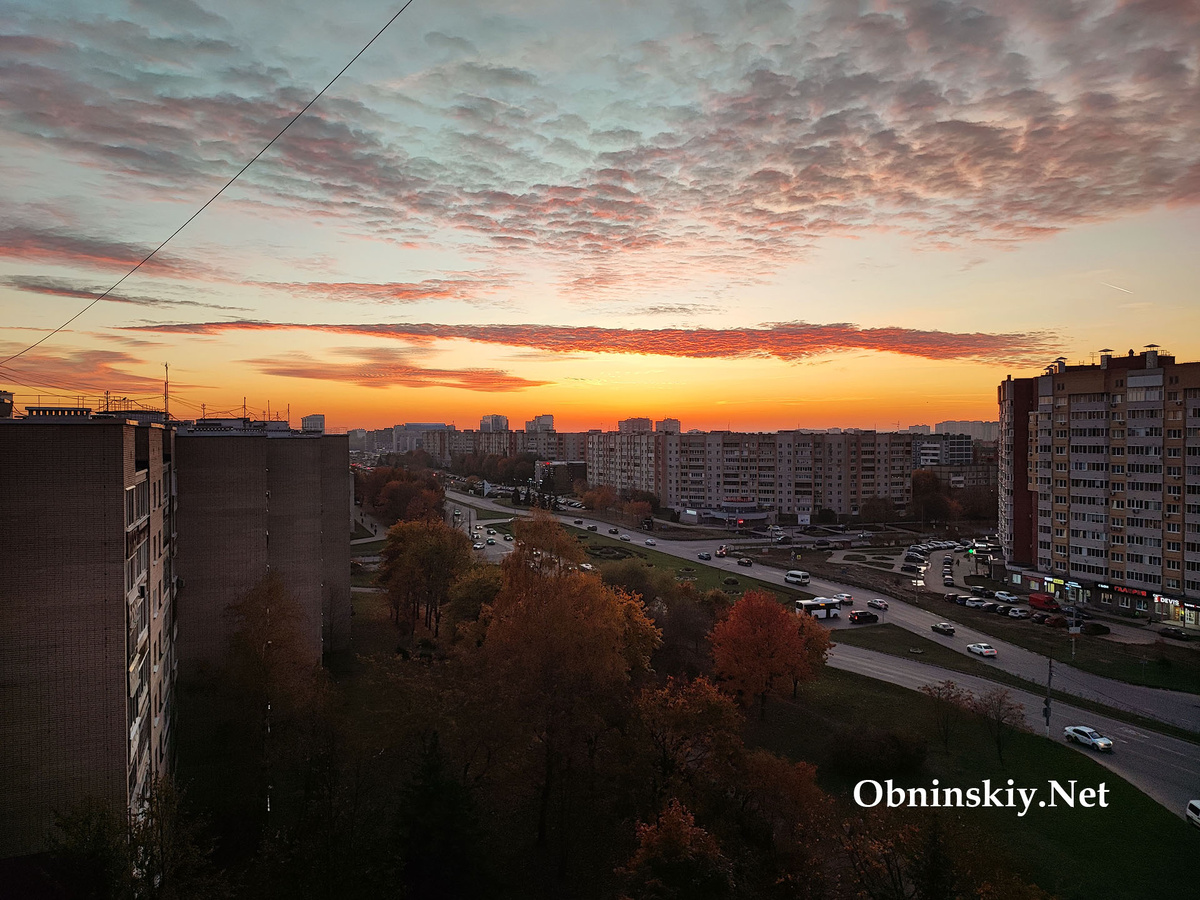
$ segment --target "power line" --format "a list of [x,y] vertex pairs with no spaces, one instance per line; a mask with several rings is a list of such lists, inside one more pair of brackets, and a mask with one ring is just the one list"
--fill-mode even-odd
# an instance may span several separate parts
[[407,0],[404,4],[391,18],[317,94],[257,153],[224,185],[172,233],[111,286],[65,322],[29,346],[2,361],[6,363],[25,354],[62,330],[93,307],[96,303],[105,298],[153,257],[207,208],[280,138],[301,116],[321,98],[324,94],[414,1]]

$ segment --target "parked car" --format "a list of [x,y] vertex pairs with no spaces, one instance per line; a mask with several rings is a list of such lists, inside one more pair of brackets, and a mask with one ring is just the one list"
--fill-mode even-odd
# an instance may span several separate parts
[[956,593],[946,593],[943,598],[947,602],[953,603],[957,601],[960,595]]
[[945,635],[953,635],[955,632],[955,628],[953,624],[946,622],[940,622],[932,625],[930,630]]
[[1200,826],[1200,800],[1190,800],[1185,809],[1185,815],[1188,821],[1197,826]]
[[697,559],[707,561],[712,560],[712,554],[706,551],[703,551],[697,554]]
[[742,557],[737,560],[737,565],[745,567],[749,567],[753,566],[753,560],[747,557]]
[[814,546],[818,548],[827,548],[831,546],[831,542],[826,539],[819,539],[814,542]]
[[867,601],[867,606],[878,609],[885,610],[889,610],[889,605],[886,600],[879,598],[875,598]]
[[995,599],[1008,603],[1015,603],[1019,601],[1019,598],[1014,594],[1004,591],[1000,591],[995,594]]
[[905,573],[915,574],[919,574],[921,570],[917,565],[910,563],[906,563],[901,566],[901,571]]
[[852,595],[848,593],[839,593],[834,595],[834,598],[838,600],[843,605],[854,605],[854,599]]
[[1064,728],[1064,738],[1069,743],[1077,743],[1104,752],[1110,752],[1114,749],[1112,740],[1100,734],[1090,727],[1082,725],[1074,725]]
[[1183,628],[1179,626],[1168,625],[1160,629],[1159,633],[1164,636],[1186,641],[1190,639],[1190,634]]
[[871,623],[877,623],[880,617],[875,613],[865,610],[854,610],[849,615],[849,621],[854,624]]
[[984,588],[980,586],[976,585],[975,586],[971,586],[970,591],[972,595],[979,596],[984,596]]
[[948,575],[943,577],[943,587],[953,587],[955,584],[954,578]]
[[1050,618],[1050,614],[1045,612],[1038,612],[1031,615],[1031,621],[1036,624],[1043,624]]
[[999,604],[998,604],[993,601],[981,601],[980,610],[984,612],[993,612]]
[[1072,618],[1085,620],[1093,618],[1091,614],[1075,606],[1064,606],[1060,609],[1068,618]]
[[656,540],[649,538],[644,541],[644,545],[649,546],[656,546]]
[[996,614],[1006,617],[1012,608],[1011,606],[1003,604],[999,604],[991,611]]
[[972,653],[985,657],[997,657],[997,651],[990,645],[986,643],[976,643],[968,645],[967,649]]
[[987,606],[988,602],[976,597],[971,597],[966,599],[964,605],[969,608],[977,608],[982,609]]
[[1008,617],[1014,619],[1027,619],[1031,617],[1029,611],[1018,607],[1012,607],[1008,613]]
[[1046,626],[1054,628],[1064,628],[1068,626],[1068,620],[1064,616],[1055,614],[1046,619],[1044,623]]

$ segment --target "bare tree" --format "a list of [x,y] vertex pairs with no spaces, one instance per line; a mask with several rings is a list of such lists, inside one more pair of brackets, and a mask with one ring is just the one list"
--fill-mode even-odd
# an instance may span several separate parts
[[932,702],[936,727],[943,743],[943,749],[947,752],[952,734],[965,711],[971,708],[973,697],[971,693],[951,680],[924,685],[920,689]]
[[983,719],[986,728],[995,743],[999,759],[1003,765],[1003,750],[1018,731],[1026,730],[1023,704],[1015,702],[1007,689],[997,687],[971,699],[971,709]]

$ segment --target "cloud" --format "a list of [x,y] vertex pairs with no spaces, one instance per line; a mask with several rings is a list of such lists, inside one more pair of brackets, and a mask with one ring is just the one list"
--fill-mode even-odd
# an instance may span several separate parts
[[307,354],[296,354],[252,359],[244,361],[264,374],[353,384],[364,387],[386,388],[395,386],[412,388],[445,387],[488,393],[507,393],[545,385],[552,382],[527,379],[502,370],[486,368],[452,369],[433,368],[415,364],[411,352],[390,348],[371,348],[340,352],[354,354],[358,359],[351,362],[318,360]]
[[[76,393],[80,391],[144,394],[162,393],[162,378],[147,377],[137,374],[129,369],[146,365],[146,361],[123,351],[90,349],[86,350],[69,349],[53,352],[39,348],[10,363],[0,365],[0,374],[4,379],[29,388],[34,391]],[[24,345],[5,343],[0,346],[0,354],[5,356],[23,349]]]
[[158,324],[129,327],[129,331],[205,335],[244,331],[275,331],[296,330],[394,339],[420,344],[451,339],[561,353],[642,354],[694,359],[771,358],[792,362],[848,351],[877,351],[929,359],[959,359],[994,364],[1031,364],[1041,360],[1056,345],[1054,336],[1043,333],[963,334],[892,327],[864,329],[851,324],[769,323],[757,328],[711,329],[623,329],[585,326],[517,325],[379,324],[302,324],[239,320],[224,322]]
[[448,273],[448,277],[428,279],[417,282],[364,283],[360,282],[327,282],[259,283],[264,286],[296,295],[309,295],[340,302],[365,302],[395,304],[409,304],[430,301],[454,301],[472,304],[483,303],[485,295],[494,293],[504,287],[512,280],[512,276],[500,273],[490,274],[462,274]]
[[[43,276],[14,276],[0,279],[0,285],[4,285],[26,293],[92,300],[104,293],[106,287],[81,287],[67,280]],[[104,297],[104,302],[163,308],[204,308],[235,312],[249,312],[247,307],[230,306],[200,301],[173,299],[163,297],[137,296],[114,292]]]
[[[33,227],[0,227],[0,257],[17,259],[26,262],[35,261],[50,265],[95,268],[118,271],[131,269],[145,258],[152,248],[76,234],[65,230]],[[196,277],[207,272],[202,266],[165,254],[155,256],[138,270],[147,275],[179,277]]]

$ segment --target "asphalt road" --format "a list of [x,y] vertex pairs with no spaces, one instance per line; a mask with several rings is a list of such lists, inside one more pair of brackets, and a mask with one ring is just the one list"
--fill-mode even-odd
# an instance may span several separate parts
[[[1052,739],[1061,740],[1065,726],[1087,724],[1114,741],[1112,753],[1099,753],[1074,744],[1070,745],[1128,781],[1181,818],[1187,802],[1200,795],[1200,750],[1193,744],[1145,730],[1087,711],[1080,710],[1056,700],[1052,703],[1050,733]],[[979,694],[997,686],[988,680],[840,643],[831,651],[829,662],[832,666],[916,690],[924,685],[949,679]],[[1041,715],[1043,698],[1021,690],[1006,688],[1015,700],[1024,705],[1027,723],[1035,734],[1045,734],[1045,722]]]

